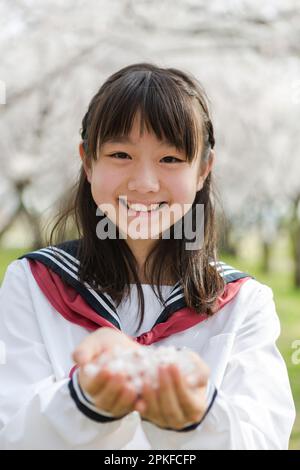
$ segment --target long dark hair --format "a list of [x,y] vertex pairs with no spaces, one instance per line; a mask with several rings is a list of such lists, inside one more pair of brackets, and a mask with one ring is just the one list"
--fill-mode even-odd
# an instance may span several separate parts
[[[141,112],[141,126],[145,125],[160,139],[165,138],[177,148],[183,149],[189,162],[192,162],[202,147],[201,162],[207,161],[215,143],[213,127],[209,113],[206,94],[198,81],[191,75],[175,68],[163,68],[147,63],[139,63],[123,68],[109,77],[92,99],[82,122],[81,135],[86,158],[96,160],[100,145],[112,137],[129,134],[137,112]],[[62,215],[58,219],[52,230],[49,242],[53,244],[64,240],[66,224],[70,216],[73,216],[80,241],[77,255],[80,261],[79,277],[82,282],[88,282],[94,289],[109,294],[118,306],[125,295],[129,294],[132,280],[137,285],[140,311],[140,328],[144,317],[144,298],[138,272],[136,259],[125,240],[121,238],[100,240],[95,231],[100,216],[96,214],[97,206],[92,197],[90,185],[83,167],[81,167],[79,179],[74,187],[70,203]],[[209,262],[216,262],[217,252],[217,240],[215,214],[212,190],[212,177],[211,172],[207,177],[201,190],[197,192],[191,210],[194,211],[197,204],[204,204],[204,238],[201,248],[196,250],[186,250],[184,245],[187,241],[184,236],[180,239],[172,237],[174,230],[169,239],[159,239],[147,257],[144,268],[153,289],[157,288],[160,301],[164,303],[160,287],[166,278],[181,281],[187,305],[198,312],[212,315],[215,302],[224,289],[224,282],[214,266]]]

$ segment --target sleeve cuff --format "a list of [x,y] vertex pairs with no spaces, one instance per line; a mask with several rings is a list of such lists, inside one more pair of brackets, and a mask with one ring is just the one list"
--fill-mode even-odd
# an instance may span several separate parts
[[87,393],[83,391],[79,384],[78,379],[78,368],[73,374],[70,380],[68,385],[71,396],[75,403],[78,409],[85,415],[89,418],[97,422],[109,422],[116,421],[122,418],[115,418],[112,414],[105,411],[101,410],[94,405],[91,398]]

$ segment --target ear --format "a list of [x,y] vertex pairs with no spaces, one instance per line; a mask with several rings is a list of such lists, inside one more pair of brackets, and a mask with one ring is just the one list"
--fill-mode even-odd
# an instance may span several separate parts
[[91,178],[92,172],[90,167],[88,163],[87,157],[83,147],[83,143],[82,141],[79,145],[79,152],[80,156],[88,182],[91,183]]
[[210,153],[206,161],[202,161],[200,165],[200,174],[198,178],[197,191],[201,190],[204,184],[205,180],[211,171],[214,164],[215,158],[215,154],[214,150],[210,150]]

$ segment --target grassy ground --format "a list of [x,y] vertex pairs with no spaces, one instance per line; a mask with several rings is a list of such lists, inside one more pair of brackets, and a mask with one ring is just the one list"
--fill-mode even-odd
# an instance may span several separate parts
[[[270,286],[273,290],[278,313],[280,318],[282,331],[278,342],[278,346],[284,358],[287,365],[297,411],[297,417],[290,442],[290,449],[300,449],[300,365],[296,365],[292,363],[291,359],[293,351],[292,346],[292,342],[296,339],[300,340],[300,320],[299,316],[300,306],[300,290],[293,289],[289,250],[286,240],[281,240],[274,248],[272,256],[272,272],[266,275],[261,271],[259,263],[259,255],[256,244],[246,242],[240,256],[236,258],[226,256],[222,256],[221,259],[241,270],[245,271],[252,275],[259,281]],[[7,266],[13,259],[30,250],[22,249],[0,250],[0,284],[3,277]]]
[[28,252],[31,250],[22,248],[16,249],[1,249],[0,247],[0,285],[1,283],[3,278],[6,270],[9,263],[16,259],[23,254]]

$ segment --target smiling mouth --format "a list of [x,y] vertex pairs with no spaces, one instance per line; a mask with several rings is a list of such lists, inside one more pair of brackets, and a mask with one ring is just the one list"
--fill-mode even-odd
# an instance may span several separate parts
[[128,212],[128,215],[133,216],[147,216],[159,211],[163,206],[167,205],[167,202],[165,201],[160,202],[157,208],[156,208],[152,210],[151,209],[147,210],[148,211],[142,210],[138,211],[129,207],[127,203],[122,199],[120,197],[119,202],[121,202],[122,206],[126,208]]

